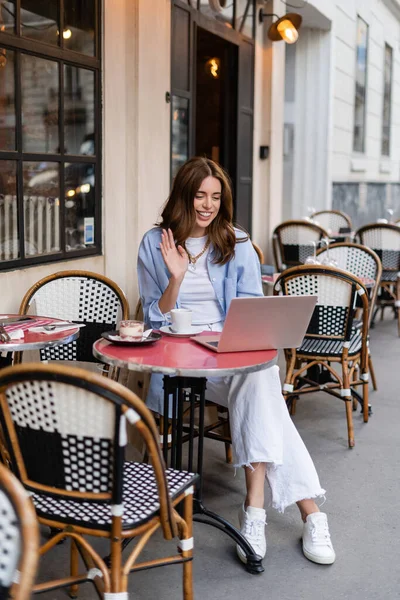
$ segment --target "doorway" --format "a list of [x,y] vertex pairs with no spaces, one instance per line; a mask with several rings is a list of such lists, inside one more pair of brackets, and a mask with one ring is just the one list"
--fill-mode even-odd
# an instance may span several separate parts
[[236,179],[237,139],[237,95],[238,73],[237,69],[238,49],[236,45],[198,26],[196,44],[195,107],[195,155],[200,156],[205,156],[217,162],[227,170],[234,183]]

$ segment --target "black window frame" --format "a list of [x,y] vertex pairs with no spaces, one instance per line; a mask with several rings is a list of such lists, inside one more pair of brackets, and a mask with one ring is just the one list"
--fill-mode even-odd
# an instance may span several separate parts
[[[95,0],[95,24],[94,57],[73,50],[65,49],[63,36],[59,36],[61,45],[57,46],[25,37],[21,34],[21,0],[16,0],[15,5],[16,9],[15,28],[14,33],[0,31],[0,47],[14,52],[16,63],[14,74],[15,80],[16,151],[0,151],[0,160],[11,160],[17,162],[17,204],[19,247],[19,258],[0,261],[0,272],[31,266],[93,256],[102,255],[102,60],[102,38],[101,34],[102,12],[102,0]],[[59,92],[59,121],[58,125],[60,154],[22,152],[22,125],[21,112],[22,108],[21,71],[21,53],[54,61],[58,64]],[[29,161],[38,162],[42,161],[59,163],[60,205],[60,250],[27,258],[25,254],[23,168],[23,163]],[[94,98],[94,116],[95,138],[94,155],[75,155],[64,153],[64,65],[91,70],[94,74],[95,93]],[[65,247],[65,165],[70,163],[90,164],[95,166],[94,245],[87,248],[67,251]],[[64,31],[64,0],[59,0],[59,30]]]

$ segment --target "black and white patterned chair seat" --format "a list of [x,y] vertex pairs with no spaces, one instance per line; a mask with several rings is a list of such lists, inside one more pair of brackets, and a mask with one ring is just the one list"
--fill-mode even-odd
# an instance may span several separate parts
[[[159,510],[159,502],[157,486],[152,465],[141,463],[125,462],[123,477],[123,504],[124,510],[122,519],[124,529],[131,529],[151,519]],[[111,504],[105,503],[61,499],[45,494],[39,494],[35,492],[31,495],[37,512],[40,517],[90,528],[109,530],[111,523]],[[179,471],[167,468],[166,473],[170,496],[173,499],[195,483],[198,475],[184,471]]]
[[[339,356],[342,354],[344,347],[344,341],[331,338],[327,338],[323,339],[319,338],[314,338],[306,336],[303,341],[301,347],[297,349],[298,354],[317,356]],[[360,329],[353,329],[349,344],[349,356],[355,355],[361,350],[362,342],[362,335]]]
[[17,569],[21,550],[20,527],[18,518],[14,508],[10,500],[3,490],[0,490],[0,598],[4,599],[8,598],[8,591],[13,582]]

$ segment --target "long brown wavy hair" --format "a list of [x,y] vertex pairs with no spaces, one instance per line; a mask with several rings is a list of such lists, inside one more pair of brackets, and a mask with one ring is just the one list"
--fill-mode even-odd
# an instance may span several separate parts
[[194,207],[194,199],[205,177],[211,176],[219,180],[221,184],[221,204],[217,215],[207,229],[208,238],[214,249],[215,254],[214,263],[219,264],[225,264],[235,255],[235,245],[237,241],[232,220],[233,216],[233,202],[230,178],[218,164],[208,158],[194,157],[181,166],[174,179],[171,192],[161,214],[162,222],[157,225],[166,229],[170,228],[178,245],[183,245],[191,233],[196,222],[196,213]]

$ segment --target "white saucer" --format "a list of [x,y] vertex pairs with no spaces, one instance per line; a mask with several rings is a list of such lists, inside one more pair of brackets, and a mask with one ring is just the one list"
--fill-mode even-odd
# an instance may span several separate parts
[[172,331],[170,327],[171,326],[164,326],[160,328],[161,332],[167,335],[175,337],[189,337],[193,335],[197,334],[204,330],[204,326],[192,326],[189,330],[182,332],[177,333]]

